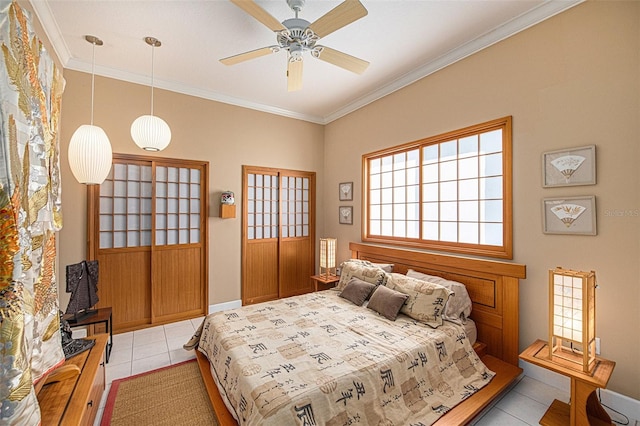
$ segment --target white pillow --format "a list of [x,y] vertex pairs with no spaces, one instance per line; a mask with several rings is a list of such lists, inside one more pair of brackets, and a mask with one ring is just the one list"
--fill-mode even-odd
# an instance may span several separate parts
[[447,280],[441,277],[426,274],[409,269],[406,274],[409,277],[438,284],[444,286],[455,293],[449,298],[445,307],[444,318],[451,320],[462,320],[463,324],[470,315],[472,310],[472,302],[470,297],[464,284],[455,281]]
[[375,266],[379,267],[387,273],[392,273],[393,271],[394,264],[386,263],[371,263]]
[[391,273],[386,286],[409,296],[406,301],[399,311],[410,317],[426,324],[434,328],[439,327],[443,322],[446,305],[453,293],[450,289],[435,283],[410,277],[396,273]]
[[356,278],[376,285],[384,285],[387,280],[387,274],[380,268],[367,261],[353,259],[348,261],[342,262],[341,269],[340,279],[335,289],[339,291],[343,290],[351,279]]

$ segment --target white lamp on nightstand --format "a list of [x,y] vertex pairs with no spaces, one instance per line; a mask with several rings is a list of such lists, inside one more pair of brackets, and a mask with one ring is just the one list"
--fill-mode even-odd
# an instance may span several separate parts
[[335,276],[336,272],[336,255],[337,239],[333,238],[320,238],[320,275],[324,275],[328,279],[330,275]]
[[566,270],[559,267],[549,271],[549,358],[567,361],[565,365],[577,368],[581,368],[583,372],[588,373],[592,370],[595,364],[595,298],[596,280],[594,271],[585,272]]

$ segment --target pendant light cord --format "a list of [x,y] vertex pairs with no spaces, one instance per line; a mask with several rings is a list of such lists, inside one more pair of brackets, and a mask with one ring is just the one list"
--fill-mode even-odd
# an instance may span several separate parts
[[153,116],[154,95],[154,55],[155,45],[152,45],[152,55],[151,82],[151,114],[149,115]]
[[96,41],[92,42],[92,70],[91,91],[91,112],[90,125],[93,126],[93,122],[94,112],[93,108],[94,104],[94,98],[95,76],[95,51]]

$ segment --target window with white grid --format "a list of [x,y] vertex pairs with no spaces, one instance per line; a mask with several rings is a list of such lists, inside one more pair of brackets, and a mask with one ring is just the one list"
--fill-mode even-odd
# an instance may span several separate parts
[[151,165],[136,163],[125,163],[115,162],[104,182],[100,186],[100,203],[99,218],[100,248],[116,248],[150,246],[152,239],[152,169]]
[[263,239],[278,238],[278,194],[279,178],[277,175],[265,174],[257,174],[251,173],[247,175],[247,238],[252,240],[255,239]]
[[282,206],[282,237],[305,237],[309,236],[309,212],[310,200],[309,195],[310,193],[309,178],[297,176],[282,176],[282,192],[281,196]]
[[310,232],[310,179],[306,177],[273,174],[247,173],[247,239],[253,240],[294,237],[308,237]]
[[146,247],[152,246],[152,233],[155,233],[155,246],[201,243],[201,223],[203,203],[202,183],[202,168],[198,166],[191,167],[184,165],[170,166],[158,165],[151,161],[119,159],[114,160],[113,166],[104,182],[99,187],[99,249]]
[[511,258],[511,117],[501,119],[363,156],[365,183],[365,218],[363,222],[365,241],[391,242],[428,248],[506,258]]

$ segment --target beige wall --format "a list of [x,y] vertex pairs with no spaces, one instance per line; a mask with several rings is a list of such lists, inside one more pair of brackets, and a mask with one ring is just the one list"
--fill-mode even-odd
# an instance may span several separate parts
[[[640,398],[640,331],[640,269],[639,147],[640,143],[640,2],[587,2],[531,28],[326,126],[325,133],[325,234],[338,237],[341,259],[348,257],[348,241],[360,239],[360,202],[354,202],[355,221],[353,226],[337,224],[337,183],[354,180],[356,201],[361,197],[361,154],[509,115],[513,116],[514,210],[514,261],[527,265],[527,279],[521,282],[520,350],[539,338],[547,340],[547,270],[556,266],[581,270],[596,270],[599,287],[597,294],[597,333],[602,343],[602,355],[618,362],[609,387],[636,399]],[[541,152],[591,144],[597,145],[597,185],[544,189],[541,184]],[[598,236],[546,235],[542,233],[541,199],[546,197],[596,195]],[[615,216],[629,210],[631,216]]]
[[[154,113],[167,121],[172,131],[171,145],[158,156],[191,159],[207,159],[210,163],[209,196],[209,304],[240,300],[241,219],[223,219],[219,217],[220,193],[225,190],[234,190],[239,213],[241,206],[241,165],[252,165],[313,171],[317,173],[318,206],[322,204],[324,174],[323,145],[323,126],[155,89]],[[77,126],[90,122],[90,74],[65,70],[66,87],[63,97],[60,144],[63,191],[63,209],[64,225],[59,235],[60,295],[61,307],[67,306],[69,295],[64,292],[64,265],[75,263],[86,257],[86,188],[75,180],[68,165],[67,154],[70,139]],[[110,139],[113,152],[145,155],[133,142],[129,133],[131,124],[139,115],[148,114],[150,107],[150,88],[106,78],[96,77],[95,90],[94,124],[103,128]],[[317,233],[321,228],[323,222],[321,216],[317,222]]]

